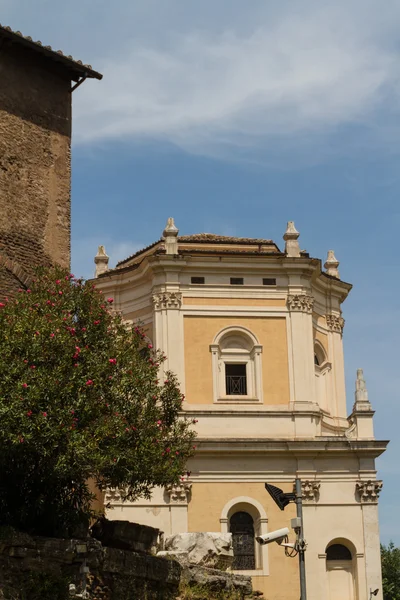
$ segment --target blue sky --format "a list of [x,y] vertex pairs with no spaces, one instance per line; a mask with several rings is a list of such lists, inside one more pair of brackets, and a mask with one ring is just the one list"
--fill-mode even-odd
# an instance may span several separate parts
[[0,0],[1,22],[88,63],[104,74],[103,82],[88,81],[73,93],[73,213],[72,246],[74,273],[91,276],[97,244],[104,244],[113,263],[159,237],[168,216],[174,216],[181,233],[207,232],[272,238],[280,245],[287,220],[295,220],[302,248],[323,259],[330,248],[335,250],[342,278],[355,286],[344,306],[346,368],[349,410],[352,404],[356,368],[363,367],[375,416],[376,436],[392,440],[388,450],[378,462],[379,474],[385,481],[380,503],[381,537],[400,544],[399,425],[400,419],[398,338],[400,310],[399,255],[400,207],[399,130],[400,65],[399,58],[400,3],[396,0],[371,0],[275,0],[225,0],[196,2],[188,0],[79,0]]

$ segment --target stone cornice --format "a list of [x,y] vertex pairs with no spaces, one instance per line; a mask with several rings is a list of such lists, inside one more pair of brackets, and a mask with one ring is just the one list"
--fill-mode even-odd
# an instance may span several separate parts
[[288,295],[287,300],[287,306],[289,311],[296,311],[305,312],[312,315],[313,304],[314,306],[314,297],[310,295],[306,294],[296,294],[294,295]]
[[228,454],[232,455],[236,453],[241,454],[253,453],[257,454],[264,453],[281,455],[290,453],[294,456],[303,455],[307,455],[311,456],[328,454],[340,455],[359,454],[365,457],[375,458],[381,455],[386,449],[389,441],[367,440],[350,440],[342,438],[337,439],[327,438],[322,438],[306,440],[296,440],[280,441],[257,439],[217,439],[213,440],[202,438],[196,438],[197,453],[218,453],[219,455]]

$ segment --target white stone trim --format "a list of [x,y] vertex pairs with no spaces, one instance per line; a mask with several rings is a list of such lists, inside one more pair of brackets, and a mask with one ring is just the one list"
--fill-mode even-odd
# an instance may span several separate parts
[[[259,343],[257,338],[248,328],[238,325],[232,325],[224,328],[218,332],[210,346],[210,351],[212,355],[213,399],[214,404],[218,404],[222,403],[226,404],[251,403],[263,403],[262,364],[261,359],[262,347]],[[246,377],[247,395],[226,395],[226,389],[225,366],[230,363],[238,363],[246,365]],[[221,345],[224,339],[229,336],[235,337],[235,335],[249,342],[249,348],[222,348]]]

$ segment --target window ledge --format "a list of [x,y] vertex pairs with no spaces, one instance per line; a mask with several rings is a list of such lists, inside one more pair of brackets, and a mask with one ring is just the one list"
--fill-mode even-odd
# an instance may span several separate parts
[[241,402],[246,403],[251,402],[260,403],[260,399],[257,398],[252,396],[240,395],[230,395],[228,396],[223,396],[217,399],[217,403],[224,402],[228,403],[232,402],[236,402],[234,403]]

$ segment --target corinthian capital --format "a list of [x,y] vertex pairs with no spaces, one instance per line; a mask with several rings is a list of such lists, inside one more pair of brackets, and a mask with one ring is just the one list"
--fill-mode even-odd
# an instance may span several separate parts
[[289,311],[298,311],[305,312],[311,314],[313,309],[314,301],[314,297],[310,295],[304,294],[298,294],[296,295],[288,295],[287,300],[287,304]]
[[383,482],[378,480],[369,480],[365,481],[356,481],[356,491],[359,496],[360,502],[365,503],[377,503],[380,492],[383,486]]
[[165,491],[171,503],[186,504],[188,503],[190,494],[191,492],[192,484],[188,482],[184,482],[174,485],[170,485],[166,486]]
[[168,309],[178,309],[181,307],[182,299],[182,294],[179,292],[162,292],[153,294],[152,298],[155,310]]
[[[318,480],[302,480],[301,484],[302,488],[302,499],[305,501],[317,501],[319,497],[319,493],[321,482]],[[295,493],[295,484],[293,490]]]
[[326,319],[328,327],[331,331],[336,332],[342,334],[345,322],[345,320],[341,317],[335,316],[337,315],[328,314],[327,316],[326,314]]

